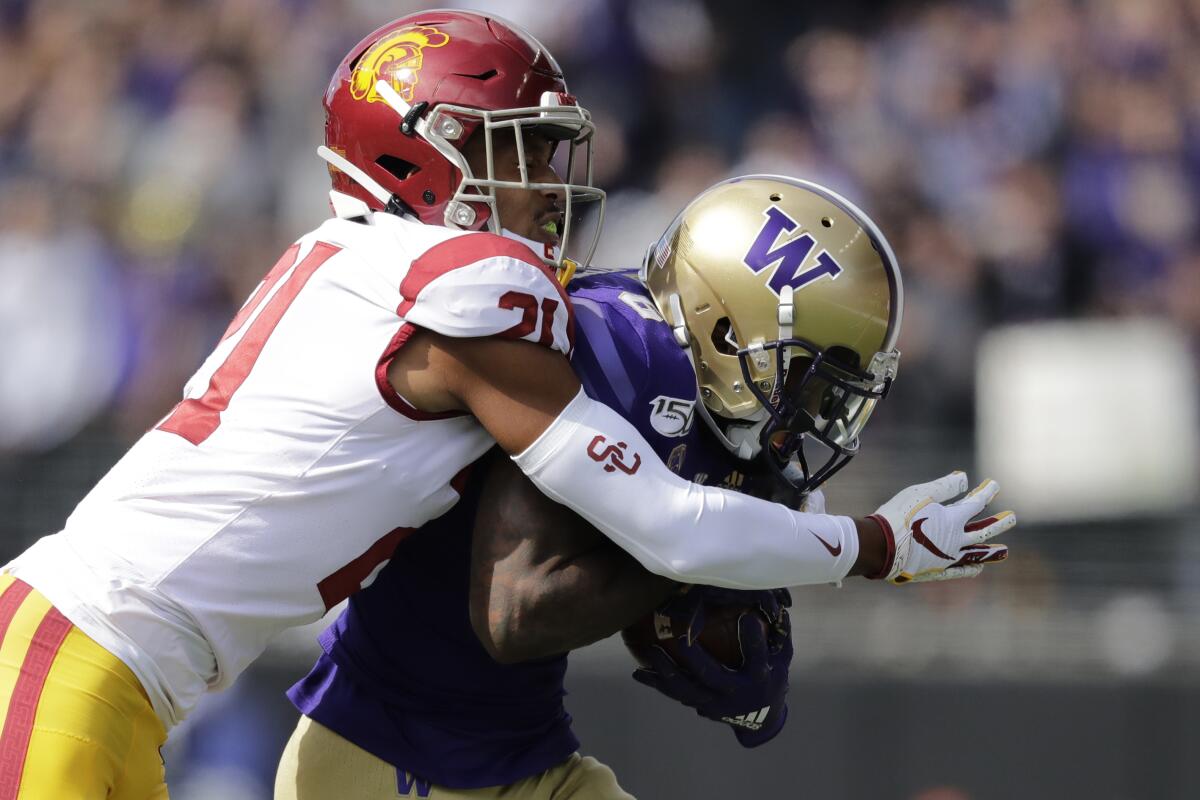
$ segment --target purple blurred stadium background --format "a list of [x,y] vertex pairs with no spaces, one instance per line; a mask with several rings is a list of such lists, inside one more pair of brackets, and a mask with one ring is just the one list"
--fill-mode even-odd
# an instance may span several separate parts
[[[1010,538],[1014,558],[979,581],[893,592],[871,585],[797,592],[792,721],[778,742],[752,753],[632,684],[621,648],[603,643],[576,656],[568,701],[587,751],[608,761],[642,800],[716,796],[973,800],[1012,798],[1187,798],[1200,796],[1192,755],[1200,749],[1200,525],[1197,521],[1196,353],[1200,352],[1200,0],[1008,0],[808,3],[696,0],[454,3],[498,14],[526,27],[549,47],[598,125],[598,183],[610,193],[597,266],[630,267],[691,195],[732,173],[781,172],[824,182],[871,213],[897,249],[907,287],[902,367],[896,390],[867,430],[863,454],[828,490],[833,511],[866,512],[896,487],[959,467],[1027,471],[1052,463],[1038,483],[1112,499],[1100,514],[1078,499],[1057,515],[1034,513]],[[380,23],[427,5],[376,0],[0,0],[0,556],[9,557],[60,525],[75,503],[135,438],[167,412],[236,309],[285,247],[327,214],[320,99],[333,68],[348,47]],[[284,640],[233,691],[190,720],[166,752],[175,800],[269,798],[275,759],[295,719],[280,690],[307,668],[315,636],[311,629]],[[1015,340],[1044,342],[1074,394],[1046,387],[1036,372],[1006,379],[1039,355],[1014,349]],[[1071,434],[1005,454],[1005,430],[1040,430],[1039,408],[1069,409],[1052,429]],[[1075,482],[1072,477],[1108,461],[1119,471]],[[1129,352],[1087,344],[1106,331]],[[1035,485],[1012,499],[1047,508]]]

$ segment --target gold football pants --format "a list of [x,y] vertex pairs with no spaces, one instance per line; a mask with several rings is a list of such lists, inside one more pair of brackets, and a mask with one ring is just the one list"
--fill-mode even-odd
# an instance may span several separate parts
[[594,759],[574,754],[560,764],[544,772],[509,785],[465,790],[430,784],[383,761],[309,718],[303,715],[282,755],[275,786],[275,800],[451,800],[491,800],[496,797],[511,800],[636,800],[619,786],[611,769]]
[[126,665],[75,627],[36,590],[9,575],[0,575],[0,758],[0,800],[165,800],[168,796],[159,749],[167,734],[141,685]]

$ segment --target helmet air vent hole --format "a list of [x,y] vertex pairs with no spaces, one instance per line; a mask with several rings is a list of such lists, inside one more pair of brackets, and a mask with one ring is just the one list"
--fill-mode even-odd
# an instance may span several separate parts
[[366,47],[356,55],[353,58],[348,65],[348,70],[353,74],[354,71],[363,57],[370,48],[370,46]]
[[781,200],[781,196],[777,193],[774,193],[769,196],[769,199],[773,202],[778,202]]
[[496,69],[490,69],[478,74],[456,73],[455,74],[461,77],[469,78],[481,81],[486,81],[496,76],[498,73]]
[[399,180],[404,180],[416,173],[420,169],[416,165],[412,163],[392,155],[385,154],[378,157],[375,163],[387,171]]
[[821,225],[826,228],[830,228],[833,227],[833,221],[830,217],[826,216],[827,217],[822,217],[821,221]]
[[731,320],[727,317],[722,317],[715,325],[712,332],[711,337],[712,342],[717,351],[722,354],[736,356],[738,351],[731,341],[736,341],[736,337],[732,331]]

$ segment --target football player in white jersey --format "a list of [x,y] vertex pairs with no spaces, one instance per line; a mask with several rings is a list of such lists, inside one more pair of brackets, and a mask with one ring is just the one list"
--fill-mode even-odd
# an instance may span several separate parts
[[[185,399],[137,443],[79,504],[60,532],[42,539],[6,567],[0,588],[0,713],[0,793],[22,797],[165,797],[159,745],[206,691],[225,688],[283,629],[312,621],[370,580],[401,539],[454,505],[463,470],[497,443],[542,492],[575,510],[651,571],[678,581],[755,588],[833,581],[857,572],[892,579],[962,574],[1003,555],[1003,547],[978,550],[979,534],[946,501],[962,489],[960,476],[916,488],[902,509],[867,519],[810,514],[682,480],[653,455],[636,428],[582,391],[566,357],[573,344],[572,308],[552,267],[567,264],[577,206],[604,196],[589,185],[592,122],[568,91],[554,59],[528,34],[495,18],[464,12],[429,10],[396,21],[370,34],[343,59],[328,89],[325,157],[332,172],[334,217],[291,246],[234,318],[222,339],[184,389]],[[569,157],[565,183],[549,164],[555,141]],[[896,316],[879,340],[881,354],[894,350]],[[697,310],[670,307],[677,328]],[[862,394],[878,393],[889,376],[881,374]]]

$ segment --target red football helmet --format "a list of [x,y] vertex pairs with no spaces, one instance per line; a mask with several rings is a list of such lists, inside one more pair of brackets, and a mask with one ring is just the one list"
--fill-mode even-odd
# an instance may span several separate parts
[[[326,120],[325,145],[318,152],[329,163],[333,189],[366,202],[370,208],[397,213],[412,211],[423,223],[501,233],[493,188],[554,189],[566,198],[561,246],[550,262],[561,267],[572,223],[582,201],[598,201],[602,220],[604,193],[592,186],[592,124],[589,113],[569,94],[560,68],[548,51],[525,30],[495,17],[464,11],[433,10],[407,15],[376,30],[354,47],[338,66],[324,97]],[[523,129],[535,126],[570,144],[564,184],[530,183],[521,141]],[[496,181],[491,138],[496,129],[512,129],[517,141],[521,181]],[[487,176],[473,176],[460,148],[477,129],[485,132],[488,157]],[[599,231],[599,220],[589,245],[575,250],[590,260]],[[570,182],[577,168],[583,175],[583,183]]]

